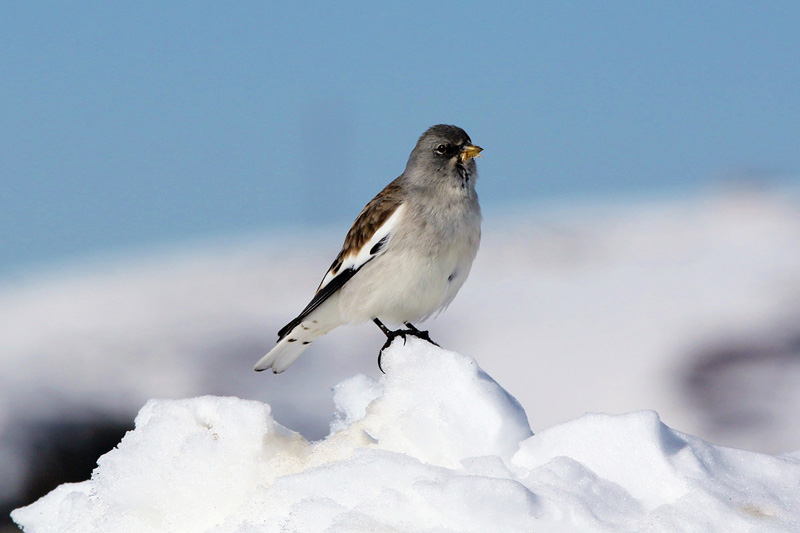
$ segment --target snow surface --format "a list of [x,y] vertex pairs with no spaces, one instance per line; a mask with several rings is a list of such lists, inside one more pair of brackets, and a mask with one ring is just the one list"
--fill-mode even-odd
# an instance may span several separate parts
[[779,457],[720,447],[667,427],[653,410],[619,415],[589,414],[532,435],[524,410],[514,398],[480,368],[474,359],[410,338],[405,346],[399,338],[384,355],[386,374],[377,382],[361,374],[343,382],[335,388],[336,412],[329,437],[314,443],[273,421],[269,405],[255,401],[211,396],[180,400],[150,400],[138,414],[135,431],[129,432],[115,449],[100,458],[90,481],[63,485],[30,506],[13,511],[12,518],[28,532],[141,532],[416,531],[800,531],[800,454]]

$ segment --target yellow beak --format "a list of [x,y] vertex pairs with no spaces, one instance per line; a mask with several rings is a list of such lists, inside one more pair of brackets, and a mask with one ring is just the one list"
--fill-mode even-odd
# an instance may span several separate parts
[[460,158],[462,162],[465,162],[469,159],[477,157],[482,157],[479,153],[483,150],[481,147],[473,145],[467,145],[460,154]]

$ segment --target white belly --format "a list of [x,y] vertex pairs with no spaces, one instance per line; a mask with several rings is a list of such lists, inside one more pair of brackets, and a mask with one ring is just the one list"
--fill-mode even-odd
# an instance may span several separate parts
[[384,321],[393,323],[414,322],[422,320],[443,309],[450,304],[467,277],[478,248],[479,232],[444,246],[434,255],[422,254],[416,251],[414,246],[402,246],[389,250],[383,255],[368,263],[342,288],[339,299],[340,314],[343,322],[362,322],[376,317]]

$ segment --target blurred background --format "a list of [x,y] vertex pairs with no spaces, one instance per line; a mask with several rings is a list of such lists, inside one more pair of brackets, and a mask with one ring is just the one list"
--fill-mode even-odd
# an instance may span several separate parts
[[333,4],[153,2],[127,6],[98,2],[9,4],[0,17],[0,162],[0,498],[0,513],[31,502],[61,482],[87,479],[97,457],[117,443],[146,399],[222,394],[268,401],[278,421],[314,439],[325,437],[332,410],[330,386],[359,372],[378,377],[375,359],[384,337],[371,325],[337,330],[314,346],[283,376],[254,374],[251,366],[274,343],[276,330],[305,306],[360,208],[402,170],[418,136],[433,123],[457,123],[484,149],[478,186],[486,219],[483,243],[471,277],[449,311],[425,326],[442,346],[470,355],[524,404],[534,432],[589,411],[616,412],[655,408],[667,424],[717,443],[770,453],[800,450],[800,16],[798,2],[655,2],[651,3],[546,2]]

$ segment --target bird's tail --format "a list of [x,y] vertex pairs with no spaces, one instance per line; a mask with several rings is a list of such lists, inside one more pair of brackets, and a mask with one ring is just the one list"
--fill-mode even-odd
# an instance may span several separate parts
[[261,371],[271,368],[275,374],[285,371],[305,350],[309,348],[312,342],[332,329],[323,327],[313,321],[298,323],[281,337],[275,347],[256,363],[254,370]]

